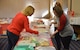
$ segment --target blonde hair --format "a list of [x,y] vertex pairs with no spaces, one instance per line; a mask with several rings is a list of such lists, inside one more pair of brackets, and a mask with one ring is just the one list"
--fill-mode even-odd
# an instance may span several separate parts
[[32,6],[28,6],[22,10],[22,13],[27,16],[31,16],[34,12],[34,8]]

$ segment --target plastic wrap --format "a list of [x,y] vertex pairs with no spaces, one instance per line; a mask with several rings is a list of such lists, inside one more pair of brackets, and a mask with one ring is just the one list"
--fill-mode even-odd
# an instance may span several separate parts
[[35,50],[56,50],[55,47],[50,46],[46,47],[43,47],[39,46],[41,47],[36,47]]

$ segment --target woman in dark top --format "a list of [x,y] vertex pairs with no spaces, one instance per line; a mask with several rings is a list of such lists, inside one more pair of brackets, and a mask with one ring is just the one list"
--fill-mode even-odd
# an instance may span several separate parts
[[[67,15],[65,15],[62,9],[63,8],[58,7],[60,6],[55,6],[54,8],[53,6],[53,11],[55,15],[56,17],[57,15],[57,19],[59,22],[58,26],[56,30],[56,32],[55,30],[52,36],[52,37],[59,32],[60,38],[61,41],[64,47],[64,49],[62,50],[69,50],[69,46],[72,36],[74,32],[73,28],[72,27],[69,22]],[[60,46],[60,45],[59,44],[59,46]],[[59,48],[59,50],[60,50],[60,49]]]
[[[57,40],[56,41],[56,46],[55,46],[57,50],[60,50],[61,47],[60,38],[59,32],[56,33],[54,39],[52,36],[51,38],[53,43],[54,43],[53,39]],[[50,25],[54,24],[55,31],[57,28],[57,26],[59,22],[56,20],[58,19],[55,19],[55,22],[52,22]],[[55,6],[59,6],[62,10],[62,7],[60,3],[61,2],[57,2],[56,1]],[[58,17],[55,16],[55,18],[56,18]]]

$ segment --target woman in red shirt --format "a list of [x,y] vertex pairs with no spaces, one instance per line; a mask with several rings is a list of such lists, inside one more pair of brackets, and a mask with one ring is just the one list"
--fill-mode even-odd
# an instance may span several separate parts
[[8,49],[6,50],[12,50],[12,47],[13,49],[16,44],[19,38],[20,34],[20,32],[24,29],[27,31],[25,32],[35,33],[33,34],[38,34],[38,31],[33,30],[29,28],[29,21],[27,16],[31,16],[34,12],[34,8],[31,6],[29,6],[27,7],[16,15],[13,19],[11,23],[8,27],[7,30],[8,42],[9,46],[8,44]]

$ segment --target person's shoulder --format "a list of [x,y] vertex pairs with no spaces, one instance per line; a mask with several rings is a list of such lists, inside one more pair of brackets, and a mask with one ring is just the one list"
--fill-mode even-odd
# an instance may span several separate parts
[[65,16],[64,12],[60,18],[61,19],[66,19],[66,14]]
[[65,16],[64,12],[61,16],[62,17],[64,17]]

